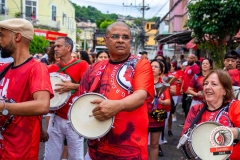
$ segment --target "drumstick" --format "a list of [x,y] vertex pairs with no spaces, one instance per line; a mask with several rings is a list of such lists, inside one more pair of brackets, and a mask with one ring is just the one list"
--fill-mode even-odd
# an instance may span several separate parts
[[89,115],[89,117],[93,117],[93,115]]

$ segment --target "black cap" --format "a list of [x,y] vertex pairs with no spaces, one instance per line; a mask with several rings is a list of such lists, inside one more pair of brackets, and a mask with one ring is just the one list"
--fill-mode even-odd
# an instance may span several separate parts
[[143,52],[139,52],[139,54],[149,54],[145,51],[141,51]]
[[238,55],[239,50],[233,50],[228,52],[225,54],[224,60],[225,59],[230,58],[237,59],[239,54]]

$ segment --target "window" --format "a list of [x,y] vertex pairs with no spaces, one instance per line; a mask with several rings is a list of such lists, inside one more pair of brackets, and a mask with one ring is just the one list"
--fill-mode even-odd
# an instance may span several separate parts
[[25,13],[26,17],[32,19],[36,19],[36,14],[37,2],[35,1],[30,1],[26,0],[25,3],[26,1],[25,6]]
[[57,12],[56,6],[52,5],[52,21],[56,21],[56,14],[57,16],[56,12]]
[[5,8],[4,10],[5,6],[5,0],[0,0],[0,14],[5,14]]

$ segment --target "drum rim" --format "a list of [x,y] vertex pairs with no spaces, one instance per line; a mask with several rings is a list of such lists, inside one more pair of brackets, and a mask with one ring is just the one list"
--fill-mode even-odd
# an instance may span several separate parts
[[[49,110],[51,111],[55,111],[61,108],[65,105],[66,105],[69,100],[71,96],[71,91],[69,91],[65,102],[62,104],[56,107],[54,107],[54,108],[49,105]],[[50,83],[51,81],[51,77],[55,77],[60,78],[58,75],[60,74],[57,72],[52,72],[48,75],[50,75]],[[70,76],[68,74],[62,73],[68,76],[70,79]]]
[[[193,129],[189,137],[190,138],[191,136],[191,141],[188,141],[188,144],[190,152],[192,155],[192,156],[196,156],[193,158],[197,157],[200,158],[196,153],[193,148],[192,143],[189,142],[192,142],[192,136],[194,131],[200,126],[207,123],[214,124],[216,124],[218,126],[223,126],[223,125],[217,122],[213,121],[205,121],[207,122],[203,122],[196,125]],[[231,157],[230,156],[231,154],[227,154],[225,158]]]
[[87,95],[97,95],[105,99],[106,100],[108,99],[103,95],[98,93],[92,92],[87,92],[89,93],[85,93],[78,97],[71,105],[68,112],[68,118],[71,126],[74,131],[79,135],[87,139],[94,140],[94,139],[98,139],[104,136],[109,132],[112,127],[114,123],[115,116],[114,116],[108,119],[111,119],[111,124],[109,128],[101,135],[96,137],[89,137],[84,135],[80,133],[76,129],[73,125],[71,121],[71,111],[73,106],[78,99]]

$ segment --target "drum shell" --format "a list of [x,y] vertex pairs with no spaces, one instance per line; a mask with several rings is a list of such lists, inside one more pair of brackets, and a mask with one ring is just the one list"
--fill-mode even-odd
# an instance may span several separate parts
[[[208,148],[208,141],[210,144],[210,136],[209,129],[206,128],[206,125],[211,125],[211,127],[209,126],[212,130],[213,129],[219,126],[223,126],[222,125],[216,122],[212,122],[211,121],[207,122],[204,122],[199,124],[194,127],[190,134],[189,139],[185,145],[187,151],[184,153],[191,157],[191,159],[201,159],[205,159],[207,158],[203,156],[205,156],[207,155],[200,154],[203,150],[203,153],[205,149],[209,149],[208,152],[210,152],[210,148]],[[207,156],[208,157],[207,159],[216,160],[228,159],[227,158],[231,155],[221,155],[221,158],[219,154],[219,156]],[[193,144],[193,139],[193,138],[197,138],[195,137],[201,138],[198,140],[202,142],[202,143],[195,144]],[[198,132],[202,133],[199,136],[195,135]],[[202,148],[198,149],[199,146],[202,146]],[[203,142],[207,141],[206,142],[203,146]],[[202,129],[204,129],[204,132],[202,132]],[[196,141],[194,141],[194,143],[196,143]],[[205,129],[204,127],[205,125]],[[208,134],[209,132],[209,136]],[[211,147],[213,147],[212,145]]]
[[65,105],[66,105],[71,96],[71,91],[63,93],[64,94],[59,94],[54,91],[54,89],[60,88],[59,87],[54,85],[63,83],[62,80],[62,79],[66,80],[71,81],[71,79],[69,75],[56,72],[52,72],[54,73],[50,73],[50,79],[54,94],[54,96],[50,101],[50,110],[54,111],[59,109],[63,107]]
[[[92,115],[92,110],[98,105],[96,104],[91,104],[89,98],[91,96],[93,96],[94,98],[91,97],[91,100],[100,98],[103,99],[107,99],[107,98],[100,94],[96,93],[86,93],[75,99],[77,100],[75,100],[72,104],[68,112],[68,118],[73,129],[76,133],[83,137],[87,139],[98,139],[102,137],[108,133],[112,127],[114,122],[114,117],[104,121],[100,121],[98,120],[93,116]],[[84,101],[84,103],[88,103],[90,106],[79,105],[80,102],[82,102]],[[80,111],[78,116],[82,116],[82,118],[80,118],[74,114],[76,110]],[[85,107],[88,107],[86,115],[85,113],[80,113],[82,110],[83,112]],[[74,119],[74,118],[78,117],[79,119],[78,121],[79,125],[77,125]],[[100,130],[103,130],[101,129],[106,129],[101,133],[96,133]],[[98,125],[94,125],[94,127],[91,126],[91,123],[95,123]],[[87,100],[85,101],[82,99],[87,96]],[[89,120],[86,121],[84,120],[89,119]],[[90,131],[87,133],[85,132]],[[107,122],[107,127],[106,125]]]

